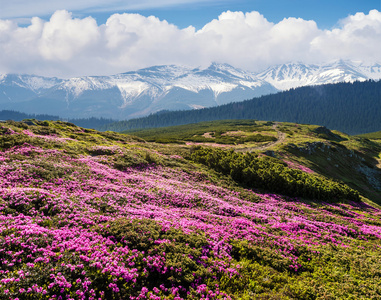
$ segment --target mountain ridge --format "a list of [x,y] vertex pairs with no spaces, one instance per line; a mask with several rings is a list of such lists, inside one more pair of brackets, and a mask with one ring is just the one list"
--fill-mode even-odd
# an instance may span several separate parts
[[236,68],[228,64],[214,63],[205,68],[193,68],[185,66],[169,65],[156,66],[109,76],[87,76],[64,79],[31,75],[20,75],[16,74],[0,75],[0,104],[5,109],[15,110],[28,113],[43,114],[52,114],[67,118],[90,117],[106,117],[120,119],[127,119],[143,116],[163,110],[177,110],[196,109],[215,106],[232,102],[236,102],[301,86],[341,82],[364,81],[370,79],[381,79],[381,65],[339,60],[322,65],[304,64],[299,62],[280,65],[269,68],[261,72],[255,73]]

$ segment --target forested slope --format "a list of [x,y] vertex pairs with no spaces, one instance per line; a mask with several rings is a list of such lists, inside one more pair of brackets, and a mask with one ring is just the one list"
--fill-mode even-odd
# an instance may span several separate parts
[[[33,119],[42,121],[47,120],[57,121],[62,119],[59,116],[43,114],[30,114],[9,110],[0,110],[0,120],[6,120],[21,121],[27,119]],[[104,118],[100,118],[90,117],[88,118],[68,119],[64,120],[75,124],[78,126],[96,129],[107,124],[115,122],[115,120]]]
[[350,134],[358,134],[381,130],[381,81],[367,81],[365,82],[343,83],[303,87],[246,101],[197,110],[170,112],[163,112],[142,118],[113,123],[102,127],[103,130],[123,131],[132,129],[169,126],[193,123],[204,121],[231,119],[250,119],[293,122],[305,124],[312,124],[321,125]]

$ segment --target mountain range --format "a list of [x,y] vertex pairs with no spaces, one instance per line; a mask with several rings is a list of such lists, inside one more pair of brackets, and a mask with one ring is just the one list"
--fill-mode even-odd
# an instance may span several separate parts
[[235,68],[227,64],[213,63],[205,68],[194,68],[174,65],[156,66],[135,71],[109,76],[88,76],[66,79],[53,78],[31,75],[5,74],[0,76],[0,104],[2,109],[38,114],[51,114],[66,118],[101,117],[117,119],[127,119],[143,116],[162,111],[197,109],[216,106],[232,102],[237,102],[272,93],[302,86],[342,82],[365,81],[371,79],[376,80],[381,79],[381,64],[367,64],[359,62],[339,60],[320,65],[297,63],[291,63],[275,66],[261,72],[255,73]]

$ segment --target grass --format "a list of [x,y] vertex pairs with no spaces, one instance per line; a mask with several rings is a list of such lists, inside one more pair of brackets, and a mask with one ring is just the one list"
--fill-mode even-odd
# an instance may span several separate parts
[[[267,149],[275,152],[275,156],[285,159],[291,160],[312,169],[326,177],[341,181],[353,188],[360,191],[364,198],[381,205],[380,189],[370,186],[369,179],[363,171],[375,168],[380,163],[381,147],[381,143],[376,140],[370,141],[360,137],[352,137],[337,131],[328,131],[324,135],[319,130],[320,126],[289,123],[281,123],[279,130],[286,133],[286,138],[284,143]],[[153,141],[169,138],[178,142],[185,142],[180,138],[197,136],[198,141],[197,145],[210,145],[211,141],[206,140],[202,143],[202,136],[206,133],[218,131],[226,132],[240,130],[246,132],[253,130],[275,136],[275,132],[272,127],[273,123],[255,121],[237,121],[237,127],[235,127],[235,121],[229,120],[228,121],[202,122],[204,123],[130,132],[143,138],[147,138]],[[261,145],[264,143],[246,143],[245,147],[250,148]],[[231,143],[229,147],[242,149],[242,145],[235,143]],[[254,152],[260,153],[263,151],[259,150]],[[360,165],[363,169],[359,170]]]
[[[337,131],[332,131],[320,126],[304,124],[284,123],[279,123],[278,130],[285,133],[286,137],[283,143],[265,149],[259,149],[261,145],[266,145],[270,141],[262,142],[248,142],[240,143],[238,138],[232,134],[230,142],[225,147],[242,151],[249,149],[259,154],[272,150],[274,156],[284,160],[289,160],[307,167],[328,178],[340,181],[359,191],[364,198],[375,203],[381,204],[381,199],[379,186],[376,182],[381,162],[381,142],[377,140],[370,140],[361,136],[350,136]],[[194,124],[128,132],[149,141],[162,143],[164,147],[169,147],[169,144],[174,144],[172,150],[186,152],[189,146],[184,144],[193,140],[193,144],[204,146],[218,145],[215,132],[220,136],[229,132],[242,133],[246,136],[259,133],[266,136],[277,137],[276,132],[273,128],[274,123],[249,120],[224,120],[226,121],[205,122]],[[168,145],[162,142],[170,142]]]
[[369,139],[380,140],[381,138],[381,131],[377,131],[379,132],[374,132],[365,134],[357,135],[360,137]]
[[239,145],[247,143],[257,143],[274,141],[276,133],[271,127],[267,126],[268,122],[260,122],[252,120],[226,120],[224,121],[204,122],[193,124],[160,128],[148,129],[133,131],[126,131],[125,133],[138,136],[150,142],[184,144],[185,142],[208,143],[213,143],[231,145]]

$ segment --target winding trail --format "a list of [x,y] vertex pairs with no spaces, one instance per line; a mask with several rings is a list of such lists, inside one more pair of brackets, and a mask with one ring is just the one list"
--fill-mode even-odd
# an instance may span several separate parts
[[270,142],[266,144],[261,146],[253,147],[246,148],[236,149],[236,151],[241,152],[251,152],[255,150],[265,150],[270,148],[283,142],[284,142],[285,138],[286,138],[286,134],[278,130],[278,123],[276,122],[272,127],[277,133],[278,137],[276,141]]

